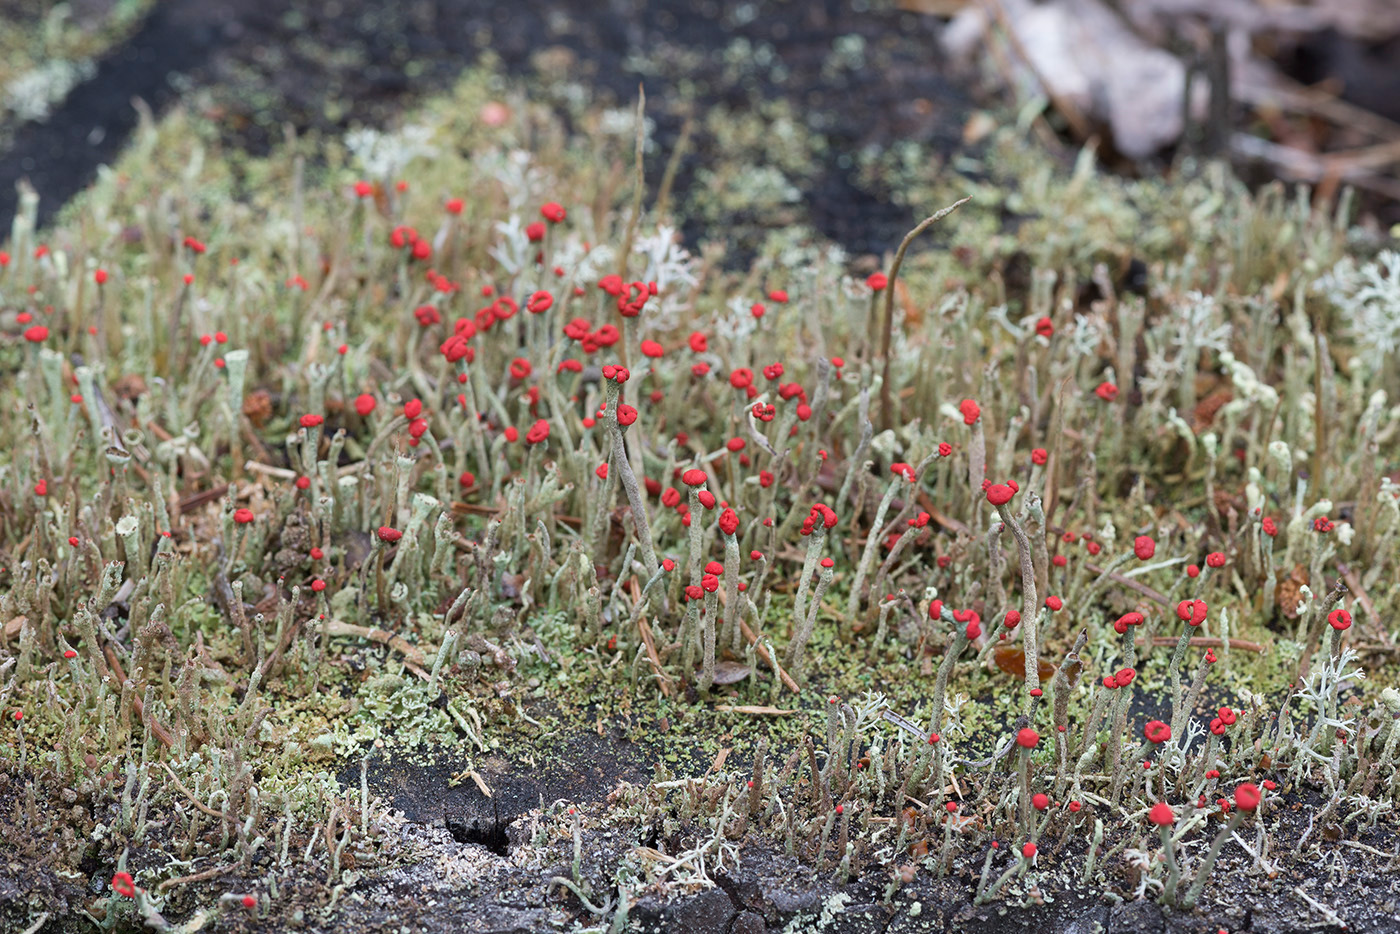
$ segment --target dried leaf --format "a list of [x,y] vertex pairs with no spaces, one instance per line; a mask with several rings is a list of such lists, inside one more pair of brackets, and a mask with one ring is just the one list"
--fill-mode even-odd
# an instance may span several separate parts
[[[1025,670],[1025,653],[1021,645],[1010,645],[998,644],[993,651],[993,658],[996,665],[1002,671],[1014,676],[1024,676]],[[1056,670],[1055,666],[1043,658],[1039,658],[1037,663],[1040,682],[1047,682],[1054,674]]]
[[726,660],[716,661],[714,683],[720,685],[734,684],[745,679],[752,673],[752,669],[748,666],[740,663]]
[[1064,668],[1064,672],[1069,687],[1072,688],[1076,685],[1083,671],[1083,665],[1082,660],[1077,655],[1073,659],[1068,661]]
[[132,374],[121,375],[113,384],[113,389],[117,396],[132,402],[148,392],[148,388],[144,378],[139,374]]
[[256,428],[262,428],[273,412],[274,407],[271,395],[264,389],[256,389],[248,394],[245,398],[242,407],[242,412]]
[[525,582],[525,576],[522,574],[510,573],[504,573],[501,578],[500,589],[503,598],[512,600],[519,597],[523,586]]
[[1308,584],[1308,574],[1304,565],[1298,563],[1288,577],[1279,581],[1276,587],[1274,596],[1276,605],[1283,616],[1287,619],[1293,620],[1298,618],[1297,607],[1301,599],[1301,588]]
[[1233,399],[1233,390],[1227,387],[1221,387],[1214,390],[1200,399],[1193,412],[1192,428],[1198,434],[1210,427],[1216,415],[1222,407]]
[[18,637],[21,631],[28,620],[26,616],[20,615],[9,620],[4,626],[4,634],[7,639],[12,639]]

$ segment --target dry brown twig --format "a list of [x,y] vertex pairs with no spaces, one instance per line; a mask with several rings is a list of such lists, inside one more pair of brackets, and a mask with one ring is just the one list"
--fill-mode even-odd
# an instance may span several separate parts
[[333,637],[349,637],[367,639],[391,647],[403,655],[405,667],[424,680],[431,680],[431,676],[422,667],[427,664],[424,652],[401,637],[376,627],[364,627],[334,619],[326,619],[322,625],[325,635]]
[[[671,680],[663,670],[652,632],[644,614],[638,614],[637,620],[638,629],[646,649],[648,661],[657,677],[663,696],[670,697],[673,691]],[[641,602],[642,596],[640,585],[634,577],[631,583],[631,589],[634,605]]]
[[889,430],[892,426],[891,381],[890,383],[891,363],[890,351],[892,339],[893,307],[896,282],[908,247],[917,236],[969,201],[971,197],[964,197],[929,216],[907,233],[897,249],[885,287],[884,315],[881,354],[883,362],[883,373],[881,389],[881,410],[880,417],[882,430]]
[[755,646],[757,656],[774,670],[785,686],[794,693],[800,693],[800,688],[782,667],[775,657],[772,657],[765,647],[758,641],[758,637],[745,621],[741,619],[740,626],[744,636],[750,644]]

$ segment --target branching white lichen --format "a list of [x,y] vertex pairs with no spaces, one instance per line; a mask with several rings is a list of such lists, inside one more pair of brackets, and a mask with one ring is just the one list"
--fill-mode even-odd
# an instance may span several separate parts
[[1351,336],[1357,341],[1360,359],[1372,373],[1379,373],[1400,346],[1400,253],[1385,249],[1373,260],[1360,264],[1352,257],[1345,257],[1312,283],[1313,290],[1321,294],[1339,310]]

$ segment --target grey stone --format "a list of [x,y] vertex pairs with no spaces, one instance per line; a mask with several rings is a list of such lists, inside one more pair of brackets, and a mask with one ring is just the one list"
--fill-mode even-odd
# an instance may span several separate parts
[[766,934],[767,927],[761,915],[750,911],[742,911],[735,918],[729,934]]
[[722,889],[711,888],[667,906],[664,913],[666,931],[678,934],[717,934],[727,930],[736,913],[734,904]]
[[1107,930],[1108,934],[1160,934],[1165,931],[1166,926],[1161,909],[1156,903],[1144,901],[1134,901],[1124,903],[1114,907],[1109,914]]

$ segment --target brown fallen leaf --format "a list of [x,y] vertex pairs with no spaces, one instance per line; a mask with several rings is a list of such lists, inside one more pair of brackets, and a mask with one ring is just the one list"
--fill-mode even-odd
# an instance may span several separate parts
[[1288,577],[1281,580],[1276,585],[1274,597],[1279,610],[1286,619],[1295,620],[1298,616],[1297,607],[1301,597],[1301,587],[1308,585],[1308,574],[1304,565],[1298,563]]
[[[1025,653],[1023,648],[1018,645],[1008,645],[998,644],[993,650],[993,660],[999,669],[1013,676],[1024,676],[1025,670]],[[1042,682],[1046,682],[1055,674],[1056,666],[1043,658],[1037,658],[1037,665],[1039,678]]]
[[1208,429],[1212,424],[1216,415],[1222,407],[1233,399],[1233,390],[1227,386],[1214,389],[1200,399],[1192,413],[1192,428],[1198,434]]
[[273,414],[274,408],[271,395],[266,389],[255,389],[244,398],[242,412],[256,428],[262,428]]
[[745,679],[752,673],[752,669],[748,666],[740,663],[726,660],[716,661],[714,683],[720,685],[734,684]]
[[147,393],[148,389],[144,378],[139,374],[132,374],[121,375],[113,384],[113,389],[117,396],[129,401],[133,401]]
[[6,639],[12,639],[18,636],[27,622],[27,617],[22,615],[17,615],[4,624],[4,634]]

